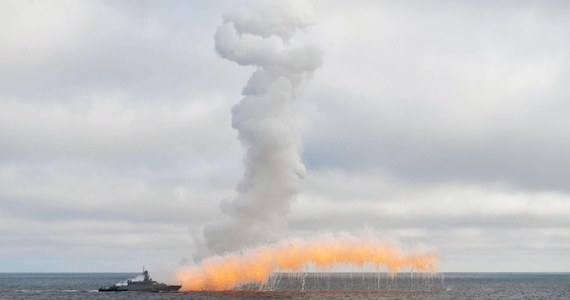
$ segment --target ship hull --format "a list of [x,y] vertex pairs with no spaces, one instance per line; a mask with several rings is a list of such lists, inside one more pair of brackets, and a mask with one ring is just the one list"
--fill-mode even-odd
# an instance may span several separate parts
[[123,292],[127,291],[142,292],[176,292],[182,287],[179,285],[172,285],[172,286],[150,287],[136,287],[118,286],[114,286],[107,288],[101,288],[100,287],[99,292]]
[[143,267],[143,273],[144,279],[141,281],[127,280],[125,284],[116,284],[111,286],[107,288],[100,288],[98,292],[123,292],[127,291],[144,292],[177,292],[181,287],[181,285],[168,285],[152,280],[149,276],[148,271],[145,271]]

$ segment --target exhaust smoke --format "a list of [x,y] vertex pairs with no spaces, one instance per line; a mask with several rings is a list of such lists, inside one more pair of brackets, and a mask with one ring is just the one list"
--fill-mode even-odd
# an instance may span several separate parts
[[348,235],[323,235],[308,239],[289,239],[279,241],[278,237],[287,224],[287,214],[299,191],[299,183],[306,171],[299,158],[302,146],[293,108],[299,89],[322,63],[322,51],[311,45],[293,45],[292,39],[295,33],[312,24],[311,8],[307,3],[294,1],[258,1],[224,16],[222,25],[218,28],[214,38],[216,50],[221,57],[245,66],[253,66],[257,68],[242,91],[244,97],[232,110],[232,125],[238,132],[239,139],[246,152],[244,157],[245,173],[237,186],[235,197],[222,201],[220,207],[226,218],[222,221],[205,225],[200,251],[196,256],[202,262],[178,271],[178,277],[184,291],[210,291],[229,290],[253,284],[266,285],[273,272],[304,272],[311,268],[326,272],[337,266],[350,266],[360,268],[370,265],[375,271],[399,272],[404,270],[435,273],[438,258],[434,253],[422,251],[406,252],[395,245],[368,237],[356,237]]
[[301,140],[293,109],[293,103],[299,88],[316,68],[321,65],[322,55],[320,50],[312,46],[293,46],[288,43],[295,33],[311,24],[312,16],[310,7],[306,2],[283,1],[260,1],[251,3],[248,7],[237,10],[224,16],[224,23],[218,29],[215,35],[215,47],[220,56],[244,66],[253,66],[258,67],[242,90],[244,97],[232,110],[232,125],[238,132],[240,142],[247,151],[244,158],[245,172],[237,187],[237,196],[221,202],[221,210],[228,218],[220,222],[207,225],[203,231],[208,253],[220,254],[264,241],[275,240],[276,234],[286,227],[286,217],[291,205],[299,191],[299,180],[305,175],[305,169],[300,160]]

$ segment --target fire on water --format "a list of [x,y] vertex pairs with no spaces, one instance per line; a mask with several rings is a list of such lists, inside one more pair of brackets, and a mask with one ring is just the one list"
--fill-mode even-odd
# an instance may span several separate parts
[[238,286],[253,283],[266,283],[274,272],[300,272],[309,267],[315,268],[320,271],[326,271],[338,266],[347,266],[364,267],[369,266],[392,273],[404,271],[413,271],[431,273],[437,272],[438,257],[435,253],[419,250],[408,252],[404,251],[394,244],[368,237],[336,236],[328,236],[308,240],[302,239],[292,239],[235,253],[212,257],[204,260],[198,265],[192,266],[179,271],[177,276],[182,285],[181,291],[216,291],[231,290]]

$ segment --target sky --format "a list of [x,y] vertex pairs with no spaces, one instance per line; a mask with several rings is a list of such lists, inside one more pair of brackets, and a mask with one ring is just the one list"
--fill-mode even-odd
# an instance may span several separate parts
[[[287,236],[306,236],[328,232],[369,233],[396,240],[408,247],[426,247],[439,252],[441,271],[570,271],[570,106],[570,2],[559,1],[314,1],[315,24],[292,38],[291,43],[311,43],[323,50],[323,61],[294,103],[303,144],[301,159],[307,171],[296,200],[287,216]],[[244,1],[10,1],[0,1],[0,272],[91,272],[138,271],[143,266],[165,272],[191,261],[199,246],[196,239],[206,224],[223,218],[219,202],[233,195],[244,170],[242,148],[231,122],[231,108],[240,101],[242,89],[255,68],[240,66],[219,56],[214,49],[214,34],[228,10],[244,5]]]

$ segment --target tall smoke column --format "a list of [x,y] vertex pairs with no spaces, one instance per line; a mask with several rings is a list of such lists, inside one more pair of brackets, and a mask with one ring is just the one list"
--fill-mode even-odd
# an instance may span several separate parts
[[221,202],[221,211],[229,217],[225,221],[207,225],[203,232],[209,252],[220,254],[264,241],[273,239],[272,233],[278,232],[286,226],[286,216],[299,190],[299,180],[305,175],[305,168],[300,161],[301,141],[294,114],[293,101],[296,97],[298,89],[312,72],[322,64],[322,52],[314,46],[290,46],[290,40],[297,31],[311,24],[312,13],[308,3],[288,1],[261,1],[252,3],[247,7],[236,10],[224,16],[224,23],[218,29],[215,35],[215,47],[219,55],[240,65],[258,67],[241,93],[245,96],[232,110],[232,125],[238,132],[239,138],[246,151],[244,159],[245,173],[237,187],[237,196]]

